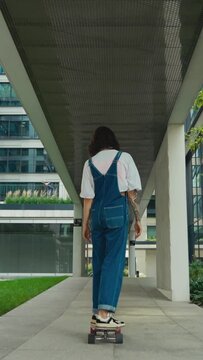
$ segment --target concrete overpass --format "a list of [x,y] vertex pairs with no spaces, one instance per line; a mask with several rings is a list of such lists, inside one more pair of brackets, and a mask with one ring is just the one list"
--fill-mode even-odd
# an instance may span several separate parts
[[[15,90],[49,154],[75,205],[75,218],[82,218],[82,205],[79,196],[80,183],[83,163],[88,157],[87,147],[93,130],[101,124],[111,126],[120,141],[122,149],[131,153],[138,167],[142,179],[143,191],[140,201],[142,213],[146,207],[153,191],[156,190],[157,238],[157,287],[172,300],[189,300],[185,167],[184,121],[197,93],[203,82],[202,62],[203,56],[203,1],[173,0],[137,0],[133,1],[111,0],[98,1],[44,0],[0,0],[0,59]],[[84,264],[84,245],[81,239],[81,227],[74,226],[74,247],[73,266],[75,276],[81,275]]]

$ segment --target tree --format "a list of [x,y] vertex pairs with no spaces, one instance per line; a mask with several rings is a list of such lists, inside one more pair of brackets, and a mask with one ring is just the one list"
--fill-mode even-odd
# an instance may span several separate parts
[[200,109],[203,105],[203,90],[200,90],[196,99],[193,106],[193,109],[196,110]]
[[[203,127],[201,126],[199,127],[192,127],[185,136],[185,137],[187,141],[187,146],[191,151],[195,151],[203,142]],[[197,97],[194,102],[194,104],[192,108],[197,111],[198,110],[203,107],[203,89],[201,90],[200,90]]]
[[187,141],[187,146],[191,151],[195,151],[203,142],[203,127],[192,127],[185,136],[185,137]]

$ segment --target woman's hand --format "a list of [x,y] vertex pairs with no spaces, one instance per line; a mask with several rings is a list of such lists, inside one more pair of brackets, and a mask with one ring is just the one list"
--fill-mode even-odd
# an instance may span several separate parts
[[90,228],[88,223],[87,223],[83,225],[82,232],[83,239],[89,242],[91,242],[91,235]]
[[135,221],[134,230],[135,228],[135,238],[139,237],[140,236],[142,232],[142,228],[141,223],[140,221]]
[[91,236],[89,224],[90,218],[90,212],[93,200],[93,199],[84,198],[83,218],[82,235],[84,240],[88,241],[89,243],[91,240]]

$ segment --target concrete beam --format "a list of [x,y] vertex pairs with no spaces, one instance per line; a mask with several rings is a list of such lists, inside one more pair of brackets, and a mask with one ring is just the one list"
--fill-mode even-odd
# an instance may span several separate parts
[[[85,242],[82,238],[82,226],[75,224],[73,230],[73,276],[78,277],[87,275],[85,273]],[[75,204],[74,209],[74,218],[79,220],[82,219],[82,208],[79,204]]]
[[[44,113],[28,75],[14,42],[1,11],[0,12],[0,31],[1,35],[0,56],[0,63],[4,68],[8,78],[11,83],[27,114],[32,122],[34,127],[38,133],[42,142],[50,157],[67,191],[75,205],[74,217],[82,217],[82,205],[81,200],[76,190],[62,157],[59,149]],[[84,245],[81,238],[81,228],[74,228],[73,239],[73,267],[74,275],[79,276],[84,272]]]
[[169,120],[169,124],[184,124],[187,116],[189,112],[200,89],[202,88],[203,80],[202,62],[203,56],[203,29],[202,29],[191,59],[179,93],[174,107]]
[[14,42],[1,11],[0,12],[0,31],[1,35],[0,56],[0,61],[6,72],[8,78],[14,88],[16,93],[33,124],[33,125],[40,136],[40,138],[64,184],[73,202],[81,205],[81,200],[78,195],[71,179],[67,168],[64,162],[56,142],[50,128],[46,118],[36,94],[17,49]]

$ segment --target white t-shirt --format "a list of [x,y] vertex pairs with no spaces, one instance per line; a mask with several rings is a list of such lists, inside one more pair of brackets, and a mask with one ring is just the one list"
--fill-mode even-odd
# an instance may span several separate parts
[[[138,170],[132,157],[129,153],[123,151],[117,163],[118,185],[120,192],[128,191],[136,189],[138,191],[142,189],[141,182]],[[110,166],[118,151],[114,149],[106,149],[102,150],[92,157],[92,161],[95,166],[102,174],[106,174],[106,173]],[[89,164],[87,159],[84,165],[83,170],[81,186],[81,190],[80,197],[85,198],[95,198],[94,186],[94,182]]]

